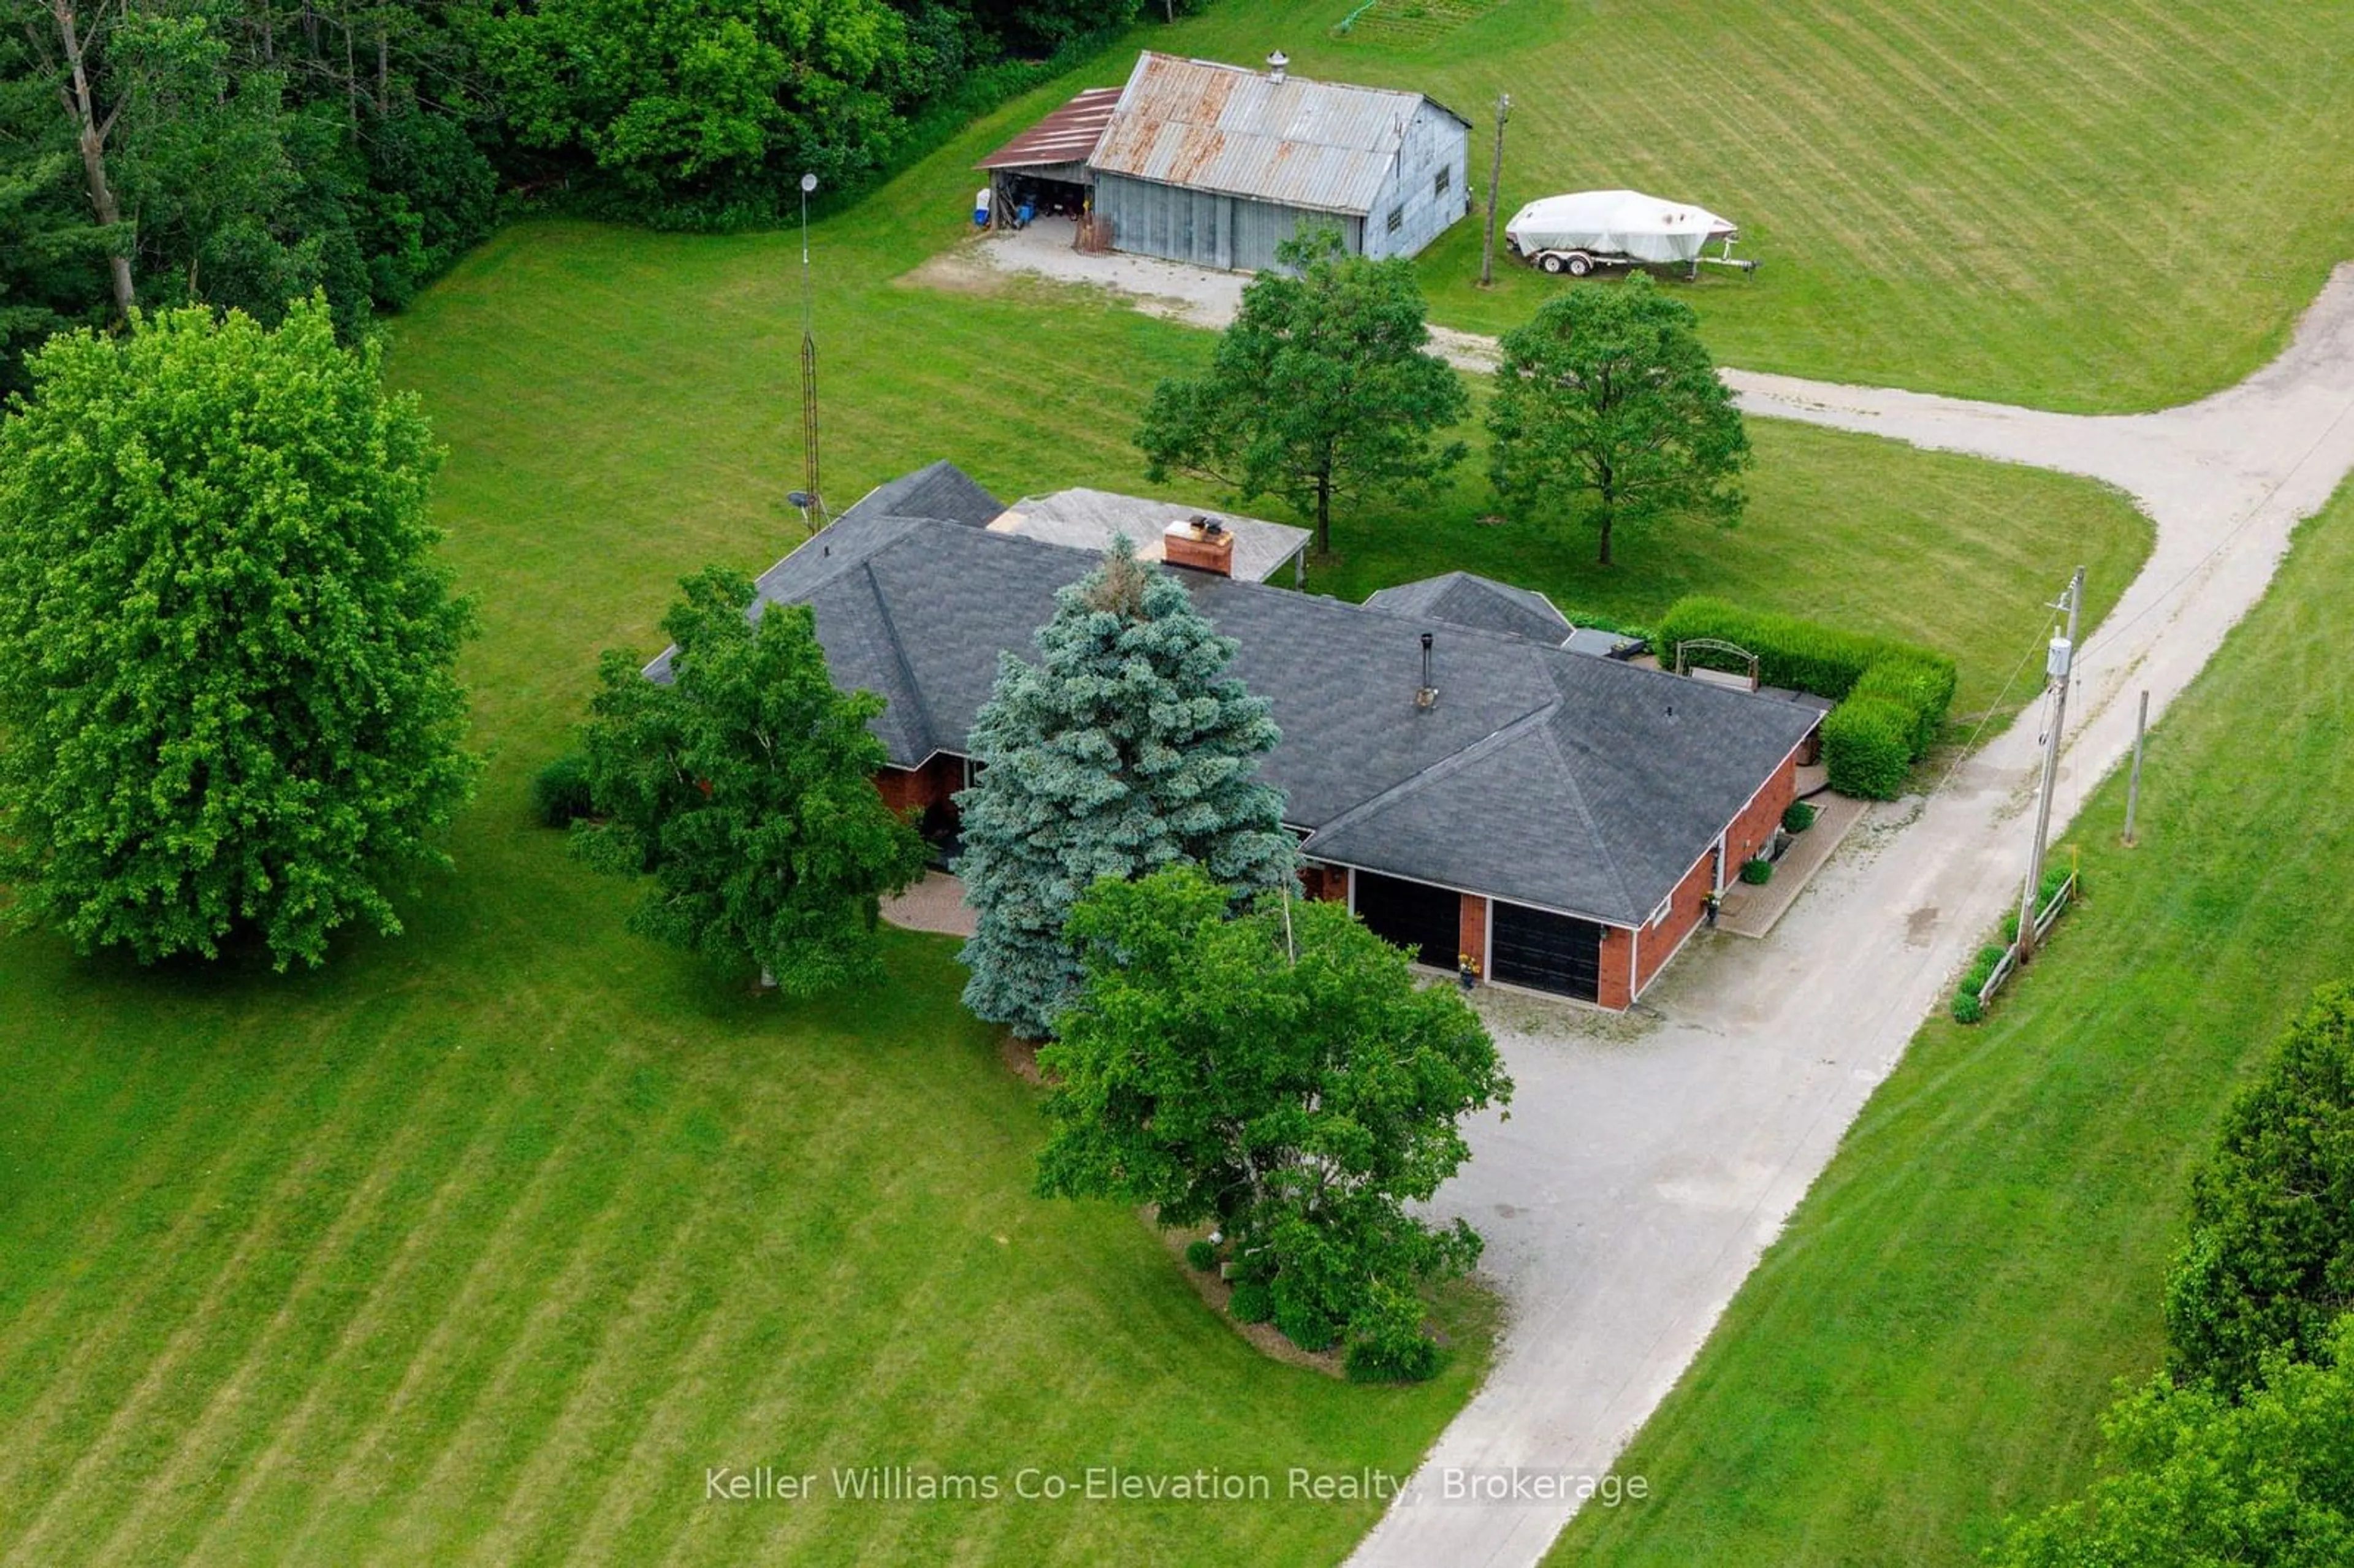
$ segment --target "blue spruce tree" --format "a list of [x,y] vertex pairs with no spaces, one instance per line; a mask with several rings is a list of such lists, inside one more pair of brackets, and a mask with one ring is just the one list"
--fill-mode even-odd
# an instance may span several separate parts
[[962,813],[962,851],[956,866],[978,916],[977,931],[960,955],[972,971],[963,999],[976,1014],[1033,1038],[1045,1038],[1080,980],[1079,962],[1063,930],[1069,909],[1100,877],[1132,878],[1178,862],[1193,862],[1241,896],[1287,882],[1294,873],[1295,844],[1281,822],[1282,793],[1257,778],[1258,760],[1280,737],[1266,703],[1224,673],[1236,647],[1195,609],[1183,586],[1137,557],[1123,536],[1089,577],[1058,593],[1055,617],[1037,633],[1038,663],[1002,653],[993,693],[977,716],[969,745],[985,769],[957,799]]

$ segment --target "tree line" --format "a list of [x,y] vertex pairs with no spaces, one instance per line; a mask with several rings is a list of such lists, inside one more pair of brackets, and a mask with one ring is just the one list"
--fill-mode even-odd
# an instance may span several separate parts
[[492,228],[505,194],[535,196],[632,222],[707,227],[759,222],[780,213],[807,169],[838,188],[875,176],[906,148],[917,115],[1028,80],[1022,64],[1133,19],[1140,0],[3,0],[9,25],[0,30],[0,391],[23,388],[25,355],[58,327],[121,322],[133,308],[235,307],[270,325],[293,300],[322,291],[346,341],[373,312],[397,310]]
[[2098,1475],[2082,1496],[2012,1524],[1985,1560],[1999,1568],[2141,1568],[2144,1564],[2333,1568],[2354,1561],[2354,984],[2321,986],[2226,1112],[2213,1148],[2190,1181],[2186,1228],[2165,1287],[2166,1366],[2144,1386],[2127,1392],[2101,1423],[2105,1443]]

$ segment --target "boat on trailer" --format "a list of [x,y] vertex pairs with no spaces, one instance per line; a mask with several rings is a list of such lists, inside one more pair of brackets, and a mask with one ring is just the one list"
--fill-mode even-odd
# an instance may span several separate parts
[[1685,265],[1693,278],[1703,262],[1755,272],[1758,262],[1732,255],[1740,233],[1737,225],[1705,209],[1628,189],[1581,192],[1542,198],[1522,207],[1506,227],[1506,238],[1512,254],[1547,272],[1583,277],[1598,268],[1639,265]]

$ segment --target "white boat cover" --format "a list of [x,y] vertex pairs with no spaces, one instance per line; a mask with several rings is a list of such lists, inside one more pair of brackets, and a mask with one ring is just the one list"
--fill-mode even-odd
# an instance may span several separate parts
[[1702,208],[1619,188],[1544,197],[1525,206],[1511,220],[1505,232],[1520,255],[1551,249],[1578,249],[1659,263],[1691,261],[1709,240],[1736,234],[1736,225]]

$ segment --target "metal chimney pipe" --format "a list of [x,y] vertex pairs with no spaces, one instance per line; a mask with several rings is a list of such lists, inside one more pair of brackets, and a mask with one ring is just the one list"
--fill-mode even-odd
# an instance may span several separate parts
[[1269,82],[1281,85],[1286,79],[1288,61],[1287,55],[1278,48],[1267,57]]
[[1416,707],[1426,709],[1435,705],[1437,692],[1433,682],[1433,634],[1426,631],[1420,635],[1422,664],[1421,684],[1416,695]]

